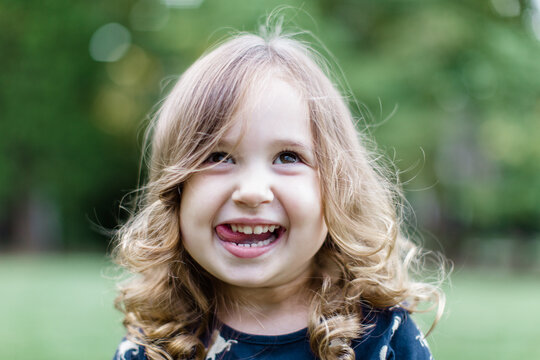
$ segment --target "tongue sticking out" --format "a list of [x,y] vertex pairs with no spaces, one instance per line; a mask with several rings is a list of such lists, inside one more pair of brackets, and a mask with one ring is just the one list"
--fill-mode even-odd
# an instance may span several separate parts
[[238,243],[236,244],[245,243],[252,243],[261,241],[265,241],[273,236],[273,232],[267,232],[260,234],[246,234],[239,232],[235,232],[227,225],[222,224],[217,226],[216,229],[219,238],[224,241]]

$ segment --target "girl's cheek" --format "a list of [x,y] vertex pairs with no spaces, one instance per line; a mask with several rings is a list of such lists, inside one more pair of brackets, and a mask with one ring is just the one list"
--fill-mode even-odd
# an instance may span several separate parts
[[200,174],[190,180],[191,193],[196,197],[201,206],[211,206],[223,202],[226,198],[230,196],[231,190],[231,183],[229,178],[225,176],[220,176]]
[[322,208],[322,199],[318,179],[314,176],[306,176],[288,182],[283,188],[281,199],[289,203],[288,208],[301,215],[307,212],[311,212]]

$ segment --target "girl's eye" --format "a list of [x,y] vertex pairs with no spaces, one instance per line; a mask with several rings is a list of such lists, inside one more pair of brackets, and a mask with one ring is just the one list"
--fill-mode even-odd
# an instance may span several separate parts
[[280,153],[277,157],[275,161],[276,164],[291,164],[300,162],[300,158],[296,153],[289,151],[285,151]]
[[207,163],[233,163],[233,159],[232,158],[228,153],[224,152],[214,152],[204,161]]

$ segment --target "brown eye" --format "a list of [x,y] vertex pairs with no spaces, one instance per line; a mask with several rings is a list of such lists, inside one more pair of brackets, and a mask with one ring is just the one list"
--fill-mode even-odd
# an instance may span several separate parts
[[299,156],[296,153],[288,151],[284,151],[286,152],[281,152],[277,157],[274,163],[279,164],[291,164],[299,162],[300,160]]
[[205,161],[205,163],[235,163],[230,155],[224,152],[213,152]]

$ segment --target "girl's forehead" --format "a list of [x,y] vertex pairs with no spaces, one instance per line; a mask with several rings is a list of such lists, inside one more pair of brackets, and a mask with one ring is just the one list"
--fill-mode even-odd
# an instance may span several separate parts
[[263,69],[249,78],[242,87],[240,99],[240,108],[246,108],[258,106],[265,102],[278,99],[280,94],[285,93],[296,100],[305,102],[305,98],[302,84],[297,80],[293,74],[283,69],[275,67],[267,69]]
[[286,108],[294,110],[308,121],[308,106],[304,96],[297,86],[290,81],[286,80],[280,77],[266,79],[257,84],[252,84],[246,89],[239,102],[238,107],[233,115],[234,120],[245,120],[253,117],[255,113],[265,113],[269,115],[276,115],[282,108]]
[[256,137],[267,135],[283,141],[294,143],[303,143],[307,146],[311,146],[312,138],[308,107],[307,102],[298,89],[289,82],[279,78],[275,78],[256,86],[252,86],[246,93],[231,119],[231,126],[224,135],[223,142],[238,140],[244,134]]

